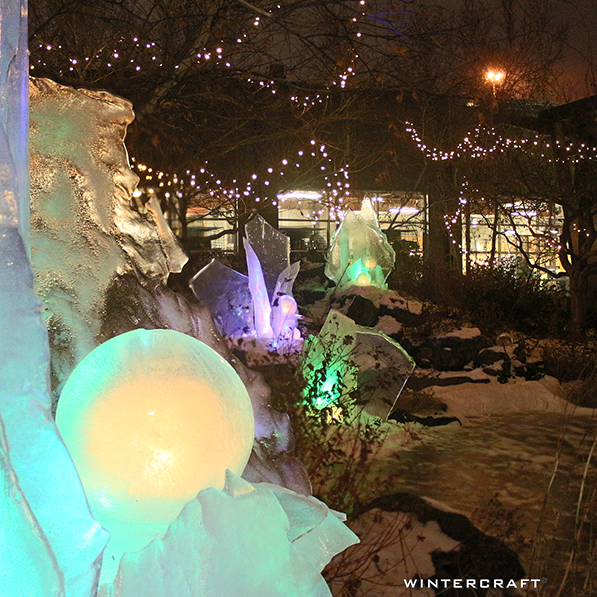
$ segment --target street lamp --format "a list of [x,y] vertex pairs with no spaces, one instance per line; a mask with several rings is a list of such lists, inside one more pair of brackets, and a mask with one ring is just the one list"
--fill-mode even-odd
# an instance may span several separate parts
[[496,86],[502,82],[505,77],[505,72],[498,70],[488,70],[485,75],[486,80],[491,83],[492,87],[492,93],[495,98],[496,92]]

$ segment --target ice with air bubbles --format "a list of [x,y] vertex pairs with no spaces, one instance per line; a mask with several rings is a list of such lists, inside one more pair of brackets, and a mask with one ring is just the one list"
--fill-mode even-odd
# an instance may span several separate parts
[[395,263],[395,253],[379,225],[377,216],[370,199],[364,198],[359,212],[348,211],[336,232],[331,246],[328,253],[325,274],[341,288],[346,288],[352,286],[372,286],[380,288],[386,288],[386,280]]

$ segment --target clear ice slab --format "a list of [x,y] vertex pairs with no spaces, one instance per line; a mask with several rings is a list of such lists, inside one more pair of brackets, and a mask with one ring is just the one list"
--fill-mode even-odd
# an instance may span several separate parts
[[386,418],[390,413],[415,366],[414,361],[399,343],[376,329],[358,325],[353,320],[339,312],[331,309],[317,337],[312,336],[305,342],[301,359],[302,372],[307,384],[306,392],[311,396],[315,396],[315,406],[319,408],[330,406],[337,402],[342,395],[348,396],[354,389],[358,388],[367,412],[381,418]]
[[381,229],[370,199],[363,199],[360,212],[353,212],[349,210],[336,232],[328,253],[325,274],[341,288],[353,286],[373,286],[381,288],[386,288],[385,280],[394,266],[395,260],[395,253]]

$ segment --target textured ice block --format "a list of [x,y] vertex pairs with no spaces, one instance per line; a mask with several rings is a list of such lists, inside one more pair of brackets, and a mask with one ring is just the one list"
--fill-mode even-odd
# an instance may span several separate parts
[[357,213],[348,211],[341,225],[337,230],[328,254],[325,274],[340,287],[359,286],[373,286],[384,288],[386,279],[395,264],[395,253],[378,224],[377,216],[369,199],[363,199],[361,211]]
[[187,258],[164,220],[157,202],[151,201],[143,209],[135,207],[133,195],[138,179],[129,166],[124,140],[127,127],[134,117],[131,103],[106,92],[68,88],[46,79],[32,78],[30,86],[31,102],[30,121],[32,256],[37,291],[44,303],[52,352],[52,371],[55,387],[64,382],[78,363],[96,346],[104,314],[108,308],[106,293],[119,275],[131,272],[149,287],[165,284],[170,271],[180,271]]
[[177,597],[326,597],[332,595],[320,573],[326,563],[337,553],[359,540],[342,522],[343,517],[330,510],[321,502],[269,484],[250,484],[229,472],[224,490],[206,489],[189,502],[163,538],[155,541],[139,553],[128,553],[123,557],[114,583],[102,586],[98,597],[163,597],[173,595]]

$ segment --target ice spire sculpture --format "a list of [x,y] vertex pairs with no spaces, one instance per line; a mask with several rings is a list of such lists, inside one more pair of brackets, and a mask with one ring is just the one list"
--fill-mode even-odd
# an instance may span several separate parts
[[[100,557],[108,535],[91,516],[74,466],[53,422],[49,389],[49,353],[47,333],[41,314],[41,305],[33,289],[33,279],[27,251],[29,199],[27,147],[27,100],[28,78],[27,43],[27,5],[19,0],[2,0],[0,6],[0,159],[0,341],[0,415],[5,426],[1,463],[5,486],[14,498],[23,500],[18,520],[1,518],[2,545],[20,547],[8,557],[1,551],[0,584],[2,594],[42,597],[57,595],[72,597],[91,595],[97,587]],[[39,557],[39,571],[30,575],[26,571],[30,563],[13,559],[33,557]],[[3,514],[10,515],[13,505],[5,501],[0,504]],[[14,574],[18,568],[23,574]]]
[[234,342],[244,339],[261,340],[270,349],[276,350],[300,346],[301,338],[297,327],[299,317],[297,305],[292,293],[292,288],[300,267],[300,262],[290,263],[290,243],[289,238],[272,227],[259,215],[245,225],[246,235],[244,242],[248,273],[248,277],[214,260],[195,275],[191,282],[191,288],[200,302],[207,305],[220,333]]
[[360,212],[353,212],[349,210],[336,233],[328,253],[325,274],[340,287],[359,286],[374,286],[380,288],[386,288],[385,280],[394,266],[395,258],[395,253],[381,229],[370,199],[363,200]]

